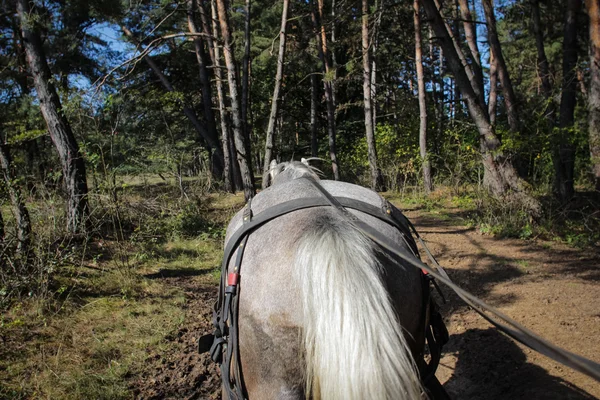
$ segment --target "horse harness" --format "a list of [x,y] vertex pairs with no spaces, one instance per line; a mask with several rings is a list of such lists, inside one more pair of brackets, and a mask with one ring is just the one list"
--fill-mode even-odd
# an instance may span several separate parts
[[[312,178],[303,177],[319,190],[324,196],[300,198],[281,203],[253,216],[250,200],[243,210],[243,224],[231,237],[225,249],[221,270],[219,297],[214,306],[213,315],[214,334],[200,338],[199,346],[201,353],[207,346],[206,341],[214,337],[210,350],[211,359],[220,365],[224,388],[230,400],[241,400],[246,399],[240,362],[238,328],[240,269],[245,249],[250,234],[259,227],[276,218],[301,209],[329,206],[337,210],[350,222],[368,237],[379,243],[380,234],[373,230],[369,232],[365,224],[360,224],[358,218],[346,209],[357,210],[387,223],[398,229],[413,256],[419,258],[418,248],[411,232],[420,240],[415,228],[405,216],[384,199],[380,207],[348,197],[334,197]],[[424,361],[418,370],[424,386],[433,378],[439,362],[442,347],[448,340],[448,333],[436,304],[431,295],[432,287],[439,289],[432,275],[422,269],[423,301],[423,313],[421,319],[430,356],[429,364]],[[234,272],[228,273],[228,266],[235,252]],[[409,252],[397,248],[395,252]]]

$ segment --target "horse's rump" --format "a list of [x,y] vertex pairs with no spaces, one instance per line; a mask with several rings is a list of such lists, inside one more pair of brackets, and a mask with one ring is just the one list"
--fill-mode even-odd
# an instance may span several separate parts
[[[249,237],[241,267],[239,322],[239,341],[244,383],[250,398],[305,398],[306,348],[312,361],[316,357],[310,343],[306,344],[306,310],[312,307],[317,312],[324,308],[321,326],[328,327],[330,317],[332,326],[346,326],[341,314],[335,315],[336,307],[342,306],[358,308],[363,308],[366,320],[358,324],[359,328],[377,318],[371,314],[388,317],[363,332],[365,336],[378,335],[381,330],[390,330],[382,325],[394,323],[396,314],[406,332],[405,336],[413,357],[418,357],[423,348],[422,293],[422,279],[419,272],[411,266],[403,267],[394,256],[380,253],[376,248],[330,207],[319,207],[296,211],[282,216],[259,227]],[[301,197],[316,197],[320,195],[307,181],[300,179],[279,184],[262,192],[252,201],[252,210],[256,215],[277,204]],[[353,198],[381,208],[384,202],[379,195],[365,188],[341,182],[321,181],[322,186],[333,195]],[[338,259],[347,265],[356,260],[355,268],[368,262],[367,256],[371,255],[372,265],[366,269],[377,279],[358,279],[360,271],[339,265],[333,270],[321,269],[318,262],[309,267],[310,257],[302,256],[297,260],[298,253],[309,255],[314,252],[327,257],[327,249],[331,249],[330,259]],[[362,359],[351,362],[347,357],[333,374],[348,374],[354,380],[370,376],[365,369],[373,370],[373,362],[368,359],[367,345],[362,352],[351,353]],[[376,218],[358,211],[350,211],[386,236],[405,246],[402,234],[394,227]],[[365,343],[340,343],[345,339],[336,335],[333,329],[321,337],[329,338],[327,349],[350,353]],[[401,352],[402,348],[391,348],[387,342],[384,349],[380,343],[377,358],[385,358]],[[382,290],[376,294],[381,301],[364,301],[364,294],[356,293],[366,285],[366,292],[376,291],[378,283]],[[240,227],[242,216],[239,212],[229,225],[227,239]],[[336,304],[326,299],[329,292],[332,297],[344,297]],[[320,389],[324,382],[313,382],[313,389]],[[308,290],[312,296],[302,301]],[[362,340],[369,342],[377,340],[368,337]],[[317,356],[327,352],[322,347]],[[334,353],[328,353],[328,357],[339,357]],[[305,285],[311,278],[315,284]],[[390,398],[389,394],[377,397]]]

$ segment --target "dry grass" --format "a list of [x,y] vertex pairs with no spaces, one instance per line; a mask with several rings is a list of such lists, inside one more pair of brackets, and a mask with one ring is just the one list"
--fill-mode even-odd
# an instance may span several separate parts
[[[187,199],[177,198],[171,186],[152,187],[147,196],[141,191],[146,180],[130,182],[121,195],[122,215],[134,215],[136,220],[127,222],[133,229],[123,234],[91,239],[85,246],[86,251],[57,265],[50,290],[45,296],[24,298],[4,310],[0,318],[0,398],[13,399],[32,398],[55,399],[119,399],[132,398],[129,383],[143,368],[150,354],[164,354],[173,344],[169,337],[183,324],[185,297],[183,289],[169,283],[169,277],[184,277],[206,283],[218,283],[223,237],[227,221],[243,204],[243,196],[223,194],[200,195]],[[182,221],[189,222],[191,227],[199,227],[197,232],[176,232]],[[153,202],[159,206],[141,211],[134,207],[142,200]],[[39,230],[43,225],[42,219],[36,218]],[[34,216],[41,209],[34,204]],[[162,222],[157,235],[156,221]]]

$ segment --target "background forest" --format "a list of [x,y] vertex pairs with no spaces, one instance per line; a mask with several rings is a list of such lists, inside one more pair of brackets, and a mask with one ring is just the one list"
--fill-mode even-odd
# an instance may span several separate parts
[[[466,221],[484,233],[516,237],[553,239],[581,247],[598,245],[600,226],[600,3],[596,0],[466,0],[367,0],[235,1],[3,0],[0,4],[0,272],[1,342],[18,331],[33,341],[54,316],[68,314],[102,292],[116,297],[87,321],[103,321],[130,300],[161,289],[138,276],[156,260],[187,266],[200,262],[216,268],[227,218],[260,188],[270,162],[311,157],[325,177],[364,185],[429,209],[448,201],[468,211]],[[129,349],[134,358],[112,365],[115,355],[98,354],[102,374],[56,382],[49,371],[26,383],[27,355],[6,354],[0,396],[26,397],[36,393],[61,397],[89,394],[94,386],[108,399],[128,395],[120,383],[143,356]],[[146,335],[147,344],[158,345],[177,320],[182,293],[166,292],[172,309],[151,310],[157,305],[138,301],[134,312],[157,316],[166,331]],[[143,333],[158,322],[150,320],[136,327]],[[177,257],[167,256],[163,249],[177,249]]]

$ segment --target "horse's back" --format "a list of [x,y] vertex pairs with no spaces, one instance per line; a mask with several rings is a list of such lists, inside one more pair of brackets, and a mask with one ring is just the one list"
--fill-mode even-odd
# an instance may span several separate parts
[[[316,207],[295,211],[281,216],[261,226],[250,234],[246,247],[240,273],[239,339],[244,381],[251,398],[304,398],[305,370],[302,337],[303,312],[302,305],[302,291],[296,273],[293,269],[296,252],[306,233],[324,220],[338,221],[341,217],[330,207]],[[382,280],[396,309],[401,324],[411,337],[407,337],[413,356],[417,356],[423,342],[421,325],[422,289],[420,272],[410,266],[402,266],[395,256],[381,254]],[[258,194],[252,201],[252,211],[255,216],[278,204],[295,199],[323,196],[320,192],[304,179],[295,179],[269,188]],[[384,200],[376,193],[360,186],[334,181],[320,181],[321,185],[334,196],[355,199],[377,207],[384,206]],[[369,215],[356,211],[351,211],[361,219],[401,246],[406,247],[403,234],[391,225]],[[226,242],[242,225],[242,211],[233,218],[228,228]],[[231,258],[230,269],[236,257]]]

